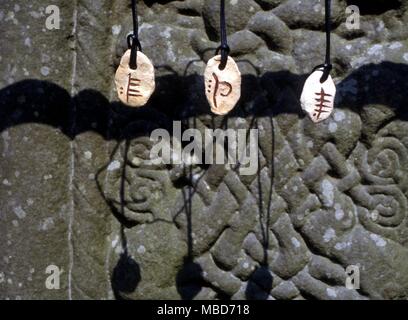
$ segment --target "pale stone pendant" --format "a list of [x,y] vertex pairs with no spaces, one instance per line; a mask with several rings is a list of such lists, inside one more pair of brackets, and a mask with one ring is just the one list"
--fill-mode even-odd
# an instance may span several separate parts
[[307,113],[313,122],[317,123],[322,121],[326,119],[330,116],[333,111],[336,91],[336,88],[331,76],[329,75],[325,82],[321,83],[320,80],[323,74],[323,67],[313,72],[307,79],[304,86],[300,100],[302,109]]
[[115,79],[115,84],[119,99],[125,104],[132,107],[140,107],[146,104],[151,96],[155,89],[155,82],[154,67],[152,63],[146,55],[139,51],[137,51],[137,69],[131,69],[129,66],[131,51],[130,49],[125,52],[122,58],[119,66],[116,72]]
[[220,71],[219,67],[221,60],[221,55],[217,55],[208,61],[204,74],[206,96],[211,108],[212,112],[218,115],[224,115],[233,109],[240,98],[241,92],[241,74],[237,65],[231,57],[228,57],[227,63],[224,69]]

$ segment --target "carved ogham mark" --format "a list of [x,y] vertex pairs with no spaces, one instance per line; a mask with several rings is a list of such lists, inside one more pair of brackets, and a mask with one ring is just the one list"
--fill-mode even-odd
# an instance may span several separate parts
[[139,107],[145,105],[153,92],[155,88],[154,67],[148,58],[140,51],[137,52],[137,69],[130,69],[129,65],[130,57],[130,50],[127,50],[121,60],[120,66],[118,68],[115,77],[115,82],[119,98],[124,103],[133,107]]
[[[322,113],[328,113],[332,111],[327,110],[328,109],[330,109],[333,107],[325,105],[325,103],[329,103],[332,101],[324,99],[327,97],[331,97],[333,95],[328,94],[327,95],[322,87],[321,90],[321,91],[314,94],[319,97],[315,99],[317,103],[316,105],[315,112],[313,115],[318,120],[319,120]],[[323,108],[326,108],[326,110],[325,109]]]
[[322,84],[320,81],[323,74],[323,69],[318,69],[311,74],[307,79],[304,86],[300,100],[302,108],[309,116],[313,122],[317,123],[323,121],[329,117],[333,110],[336,91],[335,85],[330,75],[328,77]]
[[139,91],[141,80],[136,78],[132,78],[132,74],[130,72],[128,76],[127,96],[127,102],[129,102],[129,97],[140,97],[142,96]]
[[212,112],[219,115],[223,115],[232,110],[240,98],[241,90],[241,76],[238,67],[233,59],[229,56],[226,66],[223,70],[219,70],[220,61],[221,57],[219,55],[209,60],[204,74],[205,82],[206,97],[211,107]]
[[[215,85],[213,92],[213,102],[216,110],[217,108],[218,110],[217,96],[218,92],[221,96],[226,97],[230,95],[233,89],[231,84],[229,82],[225,81],[220,82],[218,76],[213,71],[213,77],[215,82],[214,87]],[[210,91],[211,93],[211,85],[209,85]],[[224,90],[224,89],[227,89],[226,94]],[[209,80],[210,84],[213,81]]]

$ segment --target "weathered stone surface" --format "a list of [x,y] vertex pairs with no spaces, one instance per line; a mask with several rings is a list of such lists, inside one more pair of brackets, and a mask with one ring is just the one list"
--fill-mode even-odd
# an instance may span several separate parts
[[[233,33],[244,29],[252,15],[256,13],[259,9],[258,4],[253,0],[242,0],[238,1],[225,1],[226,8],[225,9],[226,17],[227,33]],[[220,4],[218,1],[204,0],[203,17],[209,38],[212,40],[220,40]]]
[[248,26],[250,30],[264,38],[269,48],[275,51],[285,54],[290,54],[291,52],[293,43],[289,29],[286,24],[273,14],[269,12],[258,12],[250,19]]
[[[268,0],[226,1],[229,39],[233,56],[242,74],[241,102],[226,116],[210,115],[204,89],[203,69],[219,45],[219,6],[217,1],[139,1],[140,37],[143,51],[154,61],[157,87],[146,108],[131,109],[118,102],[113,77],[126,46],[126,36],[132,29],[130,7],[125,1],[60,1],[61,30],[48,30],[45,26],[47,2],[34,0],[27,6],[4,0],[0,11],[0,34],[6,44],[0,50],[0,298],[5,299],[302,299],[408,299],[408,179],[408,118],[407,109],[408,75],[407,3],[395,1],[356,1],[361,9],[361,31],[349,32],[345,26],[347,0],[333,1],[332,74],[337,86],[335,108],[330,118],[316,125],[302,113],[299,100],[304,82],[314,67],[324,62],[323,1],[282,1]],[[182,120],[183,129],[258,129],[258,171],[246,176],[223,165],[200,165],[192,157],[188,165],[152,165],[144,163],[154,143],[148,137],[156,128],[165,128],[171,133],[174,120]],[[59,290],[50,290],[45,287],[50,264],[62,270]],[[360,267],[360,289],[346,289],[347,269],[350,265]]]
[[[285,22],[289,27],[294,28],[319,29],[323,29],[324,25],[324,15],[325,1],[319,0],[289,0],[284,2],[279,6],[275,8],[272,12]],[[345,11],[345,1],[339,0],[333,0],[331,3],[332,24],[337,25],[343,19]]]
[[230,47],[232,56],[238,56],[246,54],[250,54],[261,46],[263,42],[262,39],[257,36],[252,32],[247,30],[243,30],[235,33],[229,36],[228,42]]

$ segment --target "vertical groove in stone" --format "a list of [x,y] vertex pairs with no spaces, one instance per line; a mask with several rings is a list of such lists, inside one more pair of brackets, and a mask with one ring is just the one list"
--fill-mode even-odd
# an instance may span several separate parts
[[68,233],[69,259],[68,282],[68,296],[69,300],[72,300],[72,278],[73,260],[74,256],[73,252],[72,235],[72,230],[74,215],[75,206],[75,202],[73,192],[73,183],[75,172],[75,139],[76,111],[76,107],[75,105],[76,101],[74,98],[76,92],[75,86],[76,76],[77,54],[76,49],[76,39],[77,19],[78,13],[77,4],[77,0],[74,0],[73,16],[72,20],[73,25],[72,32],[73,41],[72,60],[71,88],[71,101],[72,105],[71,124],[71,134],[70,149],[71,147],[70,179],[69,190],[70,188],[71,206],[69,216]]

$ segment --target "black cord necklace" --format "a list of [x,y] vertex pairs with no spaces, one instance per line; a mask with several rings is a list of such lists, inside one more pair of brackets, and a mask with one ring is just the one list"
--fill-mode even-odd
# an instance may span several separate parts
[[137,5],[136,0],[132,0],[131,5],[132,9],[133,27],[133,33],[128,35],[127,40],[128,45],[128,49],[132,49],[131,50],[130,62],[129,65],[131,69],[137,69],[137,50],[142,51],[142,48],[140,42],[138,38],[138,24]]
[[228,60],[228,56],[230,52],[230,49],[227,42],[226,17],[225,19],[225,0],[220,0],[220,31],[221,45],[217,48],[216,55],[218,55],[220,51],[221,53],[221,62],[219,66],[219,70],[224,70]]
[[320,81],[322,83],[326,81],[332,69],[331,58],[331,0],[325,0],[325,21],[326,43],[326,51],[325,62],[323,66],[324,68],[324,72],[322,77]]

